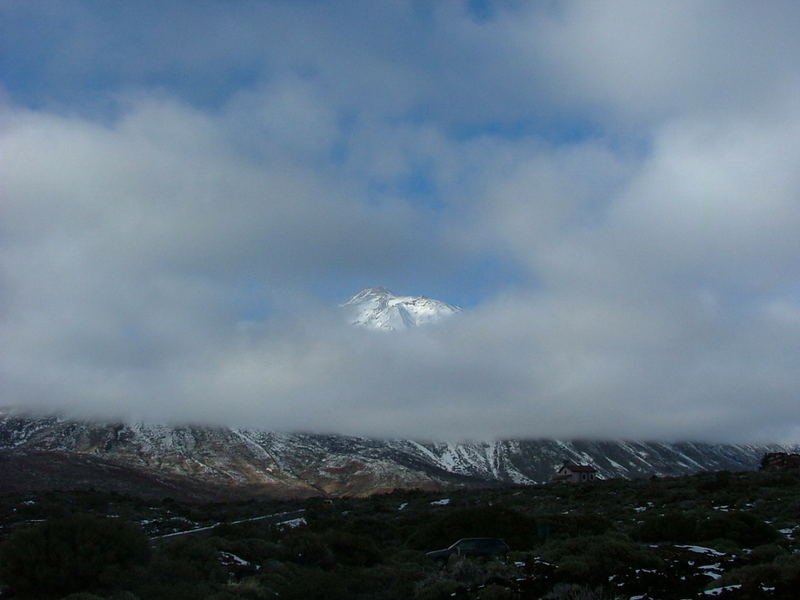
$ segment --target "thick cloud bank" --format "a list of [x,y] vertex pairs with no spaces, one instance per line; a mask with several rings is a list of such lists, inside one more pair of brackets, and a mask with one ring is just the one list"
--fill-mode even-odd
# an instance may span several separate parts
[[[0,7],[0,56],[6,56],[0,108],[0,384],[2,404],[92,416],[420,438],[561,437],[797,441],[800,437],[800,74],[800,11],[795,3],[560,3],[531,9],[497,3],[475,13],[454,4],[350,3],[343,7],[289,3],[177,3],[175,7],[11,2]],[[386,335],[350,327],[334,305],[367,284],[468,305],[464,313],[434,326]]]

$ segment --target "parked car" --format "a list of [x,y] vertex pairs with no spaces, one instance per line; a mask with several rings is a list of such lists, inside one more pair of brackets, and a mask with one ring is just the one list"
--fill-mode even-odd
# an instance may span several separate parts
[[502,540],[497,538],[464,538],[459,540],[447,548],[426,553],[426,556],[437,561],[446,562],[451,555],[474,557],[492,557],[494,556],[505,557],[510,550],[508,545]]

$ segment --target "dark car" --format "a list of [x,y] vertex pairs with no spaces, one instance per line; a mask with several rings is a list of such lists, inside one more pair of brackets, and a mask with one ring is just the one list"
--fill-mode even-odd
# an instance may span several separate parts
[[510,550],[507,544],[503,540],[496,538],[464,538],[459,540],[446,549],[438,550],[426,553],[426,556],[434,560],[445,562],[453,555],[472,557],[491,557],[496,556],[505,557]]

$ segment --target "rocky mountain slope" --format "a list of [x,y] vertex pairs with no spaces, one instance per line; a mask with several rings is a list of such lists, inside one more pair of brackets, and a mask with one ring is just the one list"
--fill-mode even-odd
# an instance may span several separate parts
[[401,330],[437,322],[461,311],[460,307],[422,296],[399,296],[384,287],[365,288],[340,305],[348,314],[352,324],[378,330]]
[[135,424],[105,424],[48,417],[32,417],[6,412],[0,414],[0,471],[6,491],[24,491],[26,477],[35,489],[48,488],[41,467],[42,456],[49,455],[53,461],[65,463],[74,474],[67,482],[51,473],[52,488],[73,486],[114,487],[113,482],[123,478],[131,491],[143,486],[157,495],[174,495],[182,480],[197,497],[267,494],[275,496],[362,495],[402,488],[436,488],[546,482],[563,460],[594,464],[603,478],[683,474],[709,470],[755,470],[764,452],[796,450],[776,445],[737,445],[693,443],[526,440],[486,442],[434,443],[405,440],[378,440],[341,436],[294,434],[212,427],[175,427]]

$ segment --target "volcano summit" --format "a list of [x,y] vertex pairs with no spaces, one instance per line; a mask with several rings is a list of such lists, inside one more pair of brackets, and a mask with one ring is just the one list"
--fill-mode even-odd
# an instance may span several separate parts
[[370,287],[362,290],[340,305],[343,309],[347,310],[352,324],[373,329],[392,330],[401,330],[437,322],[462,311],[460,307],[422,296],[400,296],[383,287]]

